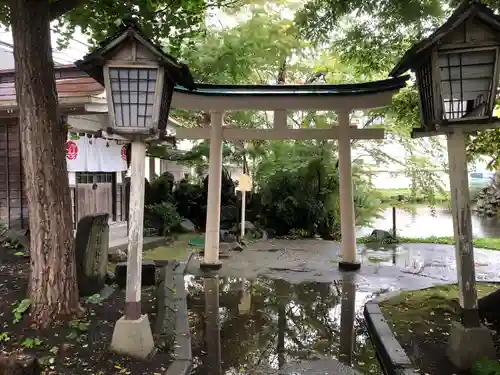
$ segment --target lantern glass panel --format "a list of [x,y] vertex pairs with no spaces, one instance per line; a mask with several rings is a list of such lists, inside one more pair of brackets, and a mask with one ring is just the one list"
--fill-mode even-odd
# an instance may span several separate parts
[[490,49],[488,50],[480,50],[448,53],[439,55],[439,61],[441,84],[441,93],[443,101],[443,117],[447,120],[455,120],[465,118],[473,118],[489,116],[492,89],[495,81],[494,76],[496,60],[496,50]]
[[153,115],[153,109],[157,95],[156,91],[157,85],[157,68],[114,67],[110,67],[109,70],[112,98],[115,116],[115,126],[121,128],[150,128]]

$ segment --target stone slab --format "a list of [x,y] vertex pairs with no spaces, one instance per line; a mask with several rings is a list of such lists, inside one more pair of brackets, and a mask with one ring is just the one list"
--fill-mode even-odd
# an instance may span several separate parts
[[368,330],[374,346],[377,352],[379,360],[387,375],[395,375],[405,371],[414,371],[411,361],[395,337],[388,323],[384,317],[380,312],[380,308],[377,309],[374,305],[379,305],[375,303],[369,303],[365,305],[364,314]]
[[188,375],[191,371],[192,366],[192,362],[191,361],[183,360],[175,360],[169,367],[167,370],[165,375]]
[[366,310],[368,314],[382,314],[382,312],[378,303],[375,303],[369,302],[365,304],[365,310]]
[[287,364],[279,371],[278,375],[323,375],[327,374],[344,375],[362,375],[350,367],[349,367],[334,359],[318,359],[320,360],[306,361]]

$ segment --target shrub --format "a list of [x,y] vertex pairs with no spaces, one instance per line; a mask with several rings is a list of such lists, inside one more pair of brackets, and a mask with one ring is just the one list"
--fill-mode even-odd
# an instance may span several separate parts
[[274,229],[277,235],[287,235],[292,231],[302,233],[309,236],[316,234],[329,235],[337,222],[338,212],[335,202],[337,182],[336,173],[325,173],[324,166],[311,162],[307,166],[293,170],[281,169],[268,176],[266,183],[261,186],[260,194],[262,199],[261,204],[261,220],[266,227]]
[[145,228],[153,228],[157,229],[162,236],[166,236],[171,233],[172,229],[179,225],[181,221],[181,217],[177,211],[175,205],[169,202],[162,202],[146,206],[146,210],[145,215],[146,223]]
[[154,204],[164,202],[166,201],[171,202],[173,201],[173,188],[175,179],[173,175],[169,172],[165,172],[150,183],[150,195],[147,199],[147,204]]

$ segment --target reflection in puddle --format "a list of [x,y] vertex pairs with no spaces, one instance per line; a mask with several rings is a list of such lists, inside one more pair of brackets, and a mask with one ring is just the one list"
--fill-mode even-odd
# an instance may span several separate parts
[[[274,374],[307,374],[307,371],[296,371],[298,364],[314,363],[323,365],[325,373],[331,373],[333,366],[340,366],[336,359],[362,373],[382,374],[366,331],[362,315],[362,306],[369,296],[357,292],[352,275],[346,274],[344,280],[332,284],[322,283],[310,283],[290,284],[282,280],[259,279],[252,281],[235,278],[196,278],[186,275],[186,283],[194,362],[193,375]],[[339,370],[339,374],[355,374]]]

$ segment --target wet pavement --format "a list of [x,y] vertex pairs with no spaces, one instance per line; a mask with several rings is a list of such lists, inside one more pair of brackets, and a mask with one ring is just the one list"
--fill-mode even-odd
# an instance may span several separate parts
[[[448,245],[426,244],[404,244],[400,245],[372,246],[358,245],[358,256],[362,264],[361,270],[354,275],[359,293],[377,294],[398,290],[415,290],[438,284],[457,282],[454,246]],[[269,240],[253,243],[242,252],[231,252],[229,259],[223,259],[223,265],[218,274],[223,277],[240,277],[251,280],[262,276],[273,279],[280,279],[291,283],[308,282],[321,282],[328,283],[341,280],[343,273],[337,268],[340,257],[340,246],[337,242],[317,240]],[[500,252],[475,249],[476,279],[483,281],[500,281]],[[194,256],[187,268],[187,273],[200,276],[204,275],[199,267],[200,259]]]
[[292,284],[284,281],[261,278],[252,281],[239,278],[197,278],[187,275],[185,279],[188,292],[188,307],[194,359],[193,375],[251,374],[260,375],[316,375],[335,374],[344,375],[367,374],[383,374],[363,323],[362,307],[366,301],[366,294],[357,294],[353,278],[348,276],[342,282],[328,283],[307,282]]
[[[416,290],[436,285],[456,282],[456,269],[454,247],[449,245],[415,244],[376,246],[359,245],[358,256],[362,263],[361,271],[354,273],[341,272],[338,268],[339,243],[319,240],[269,240],[256,242],[241,252],[232,252],[218,273],[219,279],[208,278],[199,268],[200,259],[196,256],[188,263],[186,281],[188,293],[195,365],[192,375],[253,374],[313,375],[320,374],[352,374],[361,373],[382,374],[363,323],[362,308],[367,301],[384,294],[400,290]],[[475,249],[476,276],[479,281],[500,282],[500,254],[495,251]],[[220,328],[207,331],[204,327],[217,327],[218,320]],[[349,364],[354,370],[341,364]]]

